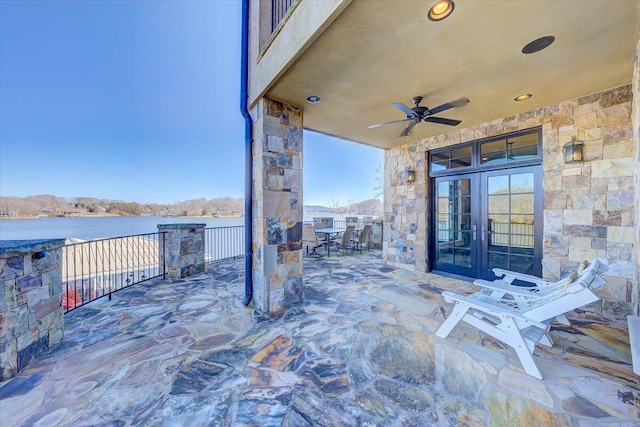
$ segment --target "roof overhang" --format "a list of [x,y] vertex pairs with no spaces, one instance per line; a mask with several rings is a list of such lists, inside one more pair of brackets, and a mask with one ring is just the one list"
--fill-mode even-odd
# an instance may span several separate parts
[[[521,113],[631,82],[638,32],[638,1],[456,1],[455,12],[444,21],[432,22],[425,17],[433,1],[371,1],[357,0],[350,3],[340,14],[267,91],[267,97],[304,107],[304,128],[382,148],[389,148],[415,140]],[[397,101],[409,106],[413,96],[425,97],[421,105],[431,107],[465,96],[472,101],[464,107],[451,109],[436,116],[463,120],[456,128],[432,123],[419,123],[409,137],[399,137],[403,123],[368,129],[371,124],[403,119],[405,114],[389,105]],[[555,42],[545,50],[527,55],[521,53],[522,48],[534,39],[549,35],[555,36]],[[515,102],[513,98],[524,93],[534,94],[528,101]],[[309,105],[305,101],[309,95],[320,96],[321,103]]]

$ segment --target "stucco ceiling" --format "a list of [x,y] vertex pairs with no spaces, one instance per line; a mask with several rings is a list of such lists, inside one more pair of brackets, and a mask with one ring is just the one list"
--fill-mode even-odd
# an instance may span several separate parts
[[[433,1],[376,1],[354,0],[268,91],[268,97],[304,107],[304,128],[382,148],[388,148],[423,138],[535,109],[631,82],[635,49],[638,38],[638,13],[640,2],[636,0],[604,1],[472,1],[455,0],[454,14],[442,22],[430,22],[425,15]],[[404,114],[389,105],[397,101],[412,107],[411,98],[418,95],[425,97],[421,105],[431,107],[466,96],[472,101],[465,106],[441,113],[436,116],[463,120],[456,128],[432,123],[419,123],[410,136],[399,138],[404,123],[369,129],[369,124],[404,119]],[[522,48],[532,40],[548,35],[555,35],[555,42],[545,50],[527,55],[521,53]],[[304,100],[312,94],[322,98],[319,104],[309,105]],[[529,92],[534,96],[525,102],[515,102],[514,97]]]

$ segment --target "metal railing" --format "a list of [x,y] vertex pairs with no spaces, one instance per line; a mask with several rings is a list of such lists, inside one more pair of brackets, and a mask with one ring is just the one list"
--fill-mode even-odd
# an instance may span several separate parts
[[244,226],[230,226],[224,227],[205,228],[205,263],[244,256]]
[[290,9],[297,0],[272,0],[271,3],[272,8],[271,21],[271,32],[273,33],[278,27]]
[[166,274],[164,260],[160,262],[160,249],[165,247],[165,232],[159,232],[102,239],[84,242],[67,244],[62,249],[62,305],[65,313],[97,299],[107,296],[111,299],[111,293],[127,287]]

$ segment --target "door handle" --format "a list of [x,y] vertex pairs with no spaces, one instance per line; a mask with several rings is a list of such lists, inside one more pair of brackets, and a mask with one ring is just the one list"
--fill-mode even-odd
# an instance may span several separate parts
[[474,225],[472,225],[472,239],[475,241],[477,238],[477,227],[474,223]]
[[485,239],[485,227],[483,224],[481,227],[481,240],[484,241]]

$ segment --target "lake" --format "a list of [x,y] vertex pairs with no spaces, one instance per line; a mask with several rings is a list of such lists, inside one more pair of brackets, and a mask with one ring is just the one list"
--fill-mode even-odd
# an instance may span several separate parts
[[85,240],[157,232],[157,224],[186,223],[204,223],[208,227],[219,227],[244,225],[244,218],[240,217],[232,218],[219,218],[207,217],[201,218],[149,216],[126,216],[122,217],[61,217],[26,219],[0,219],[0,240],[7,240],[62,238],[76,238]]
[[[0,240],[44,239],[53,238],[74,238],[86,240],[157,232],[157,224],[186,223],[204,223],[208,227],[220,227],[244,225],[244,217],[228,218],[219,218],[207,217],[201,218],[149,216],[131,216],[127,217],[62,217],[23,219],[0,219]],[[304,214],[304,221],[311,221],[313,216],[332,216],[338,219],[343,219],[343,215],[320,213]]]

